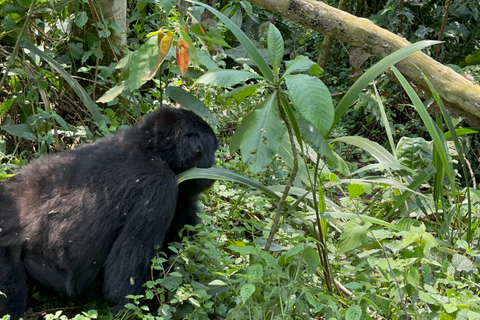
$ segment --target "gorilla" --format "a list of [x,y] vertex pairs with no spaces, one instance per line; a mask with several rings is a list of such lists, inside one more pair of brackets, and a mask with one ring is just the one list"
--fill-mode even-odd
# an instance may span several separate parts
[[176,174],[193,167],[207,168],[214,165],[214,154],[219,145],[211,126],[190,110],[162,107],[150,115],[144,122],[125,131],[69,151],[43,156],[24,167],[15,177],[0,185],[0,290],[8,297],[0,296],[0,317],[9,313],[14,320],[22,317],[25,309],[27,290],[27,279],[31,279],[60,293],[72,297],[86,297],[93,292],[103,293],[107,300],[117,304],[124,304],[128,294],[141,294],[143,285],[149,278],[151,260],[157,252],[155,244],[164,249],[166,244],[177,239],[180,230],[187,224],[197,225],[197,205],[199,194],[212,185],[214,180],[200,179],[186,181],[177,186]]

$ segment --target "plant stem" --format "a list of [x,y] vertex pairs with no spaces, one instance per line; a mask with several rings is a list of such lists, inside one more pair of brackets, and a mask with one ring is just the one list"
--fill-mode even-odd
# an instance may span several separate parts
[[[447,0],[444,11],[442,23],[438,39],[439,41],[443,41],[444,36],[444,32],[446,24],[448,19],[449,11],[451,5],[453,1],[454,0]],[[437,60],[438,62],[441,52],[441,50],[442,44],[438,44],[436,49],[435,60]]]
[[292,187],[298,170],[298,156],[295,141],[294,135],[290,124],[282,107],[280,97],[280,92],[277,92],[277,105],[280,115],[286,126],[292,150],[293,162],[293,166],[291,174],[283,193],[281,198],[278,203],[276,213],[272,225],[268,239],[264,249],[268,251],[273,241],[273,238],[277,230],[279,222],[285,201],[289,193],[290,188]]

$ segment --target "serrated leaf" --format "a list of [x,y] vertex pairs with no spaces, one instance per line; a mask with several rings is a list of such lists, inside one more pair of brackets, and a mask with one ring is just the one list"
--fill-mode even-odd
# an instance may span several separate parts
[[240,295],[243,302],[244,303],[248,300],[255,291],[255,286],[252,284],[248,283],[248,284],[243,285],[240,291]]
[[284,64],[286,64],[286,70],[284,74],[284,76],[295,73],[301,73],[309,70],[317,64],[311,60],[307,57],[302,55],[295,57],[295,59],[291,61],[288,61]]
[[304,259],[307,265],[307,273],[311,275],[312,275],[316,274],[316,270],[318,267],[320,263],[319,255],[317,251],[313,248],[311,247],[307,247],[304,254]]
[[235,133],[231,141],[231,151],[236,151],[238,147],[241,151],[242,159],[248,166],[252,172],[257,173],[265,169],[271,162],[280,145],[286,130],[279,116],[277,109],[276,96],[273,94],[263,102],[261,106],[252,112],[243,120],[241,125]]
[[343,253],[363,245],[367,243],[368,239],[367,234],[368,229],[371,225],[369,222],[364,225],[359,224],[355,221],[348,221],[345,225],[344,229],[340,238],[340,244],[339,249],[340,253]]
[[406,269],[405,273],[405,277],[406,281],[410,284],[415,288],[418,288],[420,284],[420,274],[416,265],[411,265]]
[[263,277],[263,266],[260,264],[253,264],[247,268],[246,274],[255,278],[260,279]]
[[329,91],[322,81],[314,77],[302,74],[297,74],[295,75],[289,75],[285,76],[285,81],[295,107],[302,115],[304,117],[310,121],[324,137],[329,131],[332,125],[334,117],[334,109],[332,99]]
[[472,261],[466,257],[462,255],[458,254],[454,254],[452,258],[452,264],[455,268],[456,270],[461,271],[471,272],[476,270],[476,268]]
[[356,305],[351,305],[347,310],[345,317],[346,320],[358,320],[362,318],[362,309],[360,306]]
[[267,35],[267,47],[270,60],[271,64],[277,68],[279,67],[283,59],[284,51],[284,41],[280,32],[273,23],[270,23]]
[[221,87],[229,87],[233,86],[250,79],[258,79],[262,78],[261,76],[247,71],[237,70],[214,69],[209,71],[198,79],[197,79],[196,83],[200,83],[218,86]]

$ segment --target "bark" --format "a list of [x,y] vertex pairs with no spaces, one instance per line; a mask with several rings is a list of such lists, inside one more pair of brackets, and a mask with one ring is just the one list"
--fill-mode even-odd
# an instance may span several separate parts
[[[359,18],[315,0],[248,0],[252,3],[274,12],[298,23],[356,47],[361,47],[370,54],[388,54],[410,44],[407,40],[375,25],[367,19]],[[421,52],[417,52],[395,65],[408,80],[414,84],[419,94],[425,98],[429,97],[429,91],[423,78],[421,72],[427,76],[437,90],[452,115],[464,117],[469,124],[476,126],[480,126],[480,86],[475,85],[457,73]]]
[[127,0],[101,0],[99,3],[104,17],[108,22],[113,22],[121,28],[125,32],[119,33],[112,30],[112,36],[110,37],[111,45],[114,47],[121,49],[127,47],[127,37],[126,33],[127,29]]

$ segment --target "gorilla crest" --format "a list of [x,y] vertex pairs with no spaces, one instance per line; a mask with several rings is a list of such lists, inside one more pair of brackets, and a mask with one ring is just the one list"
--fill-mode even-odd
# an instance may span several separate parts
[[6,294],[7,298],[0,296],[0,315],[10,314],[14,320],[23,316],[27,292],[27,278],[31,278],[63,294],[73,297],[87,297],[92,292],[101,290],[107,299],[118,304],[126,303],[126,295],[142,293],[142,285],[149,279],[151,259],[156,255],[155,245],[163,246],[169,242],[177,240],[179,231],[187,224],[197,224],[197,203],[199,194],[213,184],[213,180],[199,179],[186,181],[177,186],[176,174],[193,167],[207,168],[214,165],[214,154],[218,146],[218,142],[211,127],[196,114],[188,110],[163,107],[150,115],[144,122],[125,131],[83,146],[75,150],[43,156],[24,167],[15,177],[0,185],[0,291]]

